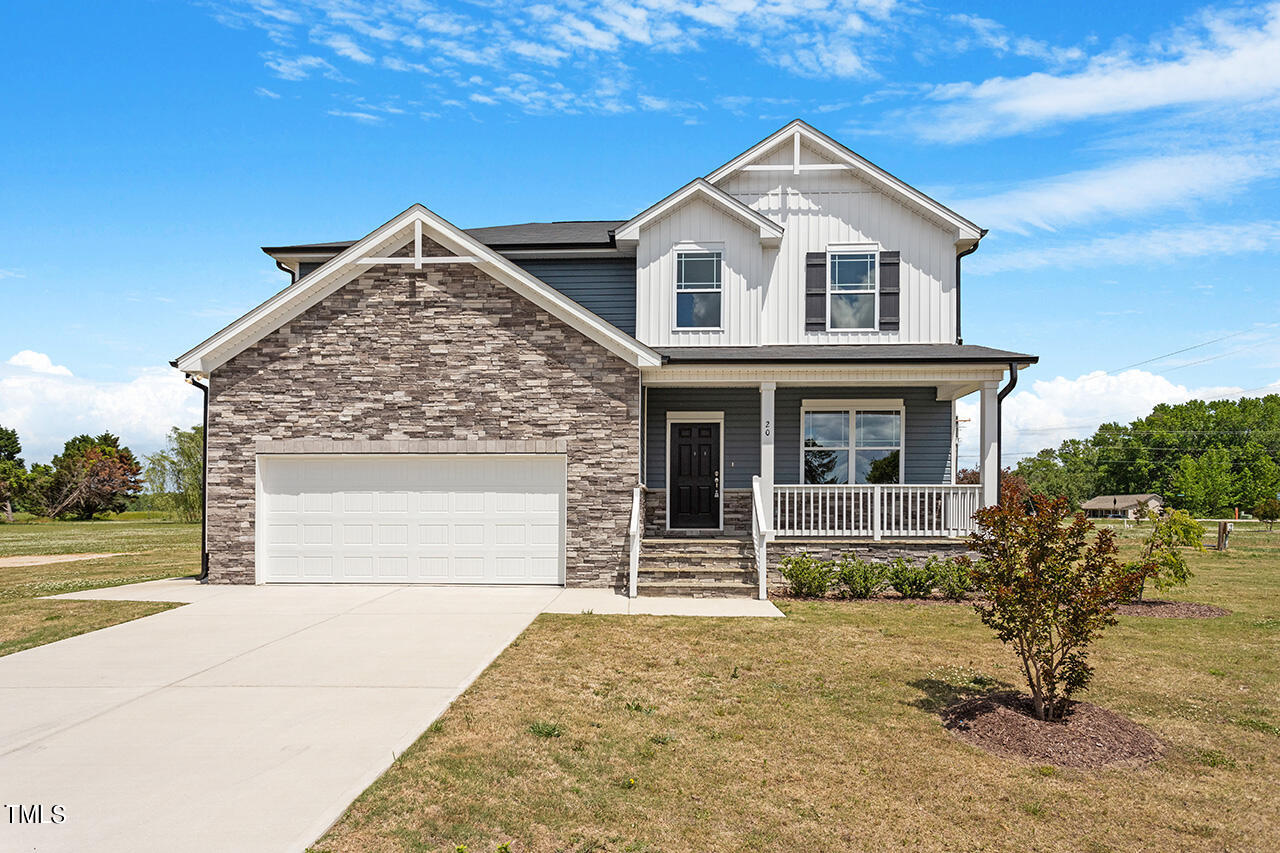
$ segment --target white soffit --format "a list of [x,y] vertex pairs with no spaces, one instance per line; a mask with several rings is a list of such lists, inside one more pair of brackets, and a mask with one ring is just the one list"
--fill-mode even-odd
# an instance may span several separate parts
[[[920,212],[942,221],[956,228],[957,242],[973,242],[982,238],[984,232],[979,226],[872,163],[798,118],[706,176],[708,182],[718,184],[728,176],[751,166],[754,162],[783,144],[789,143],[798,148],[801,141],[832,159],[834,165],[829,168],[847,168],[887,194]],[[797,161],[793,166],[763,167],[783,171],[790,169],[797,173],[819,168],[812,165],[802,165]]]
[[784,228],[703,179],[698,178],[661,200],[622,225],[615,229],[615,240],[619,246],[633,246],[638,243],[641,230],[683,205],[695,199],[703,200],[758,231],[762,245],[773,248],[780,244]]
[[[427,237],[459,256],[449,262],[472,263],[511,289],[637,367],[661,364],[659,355],[420,204],[415,204],[333,258],[179,357],[174,365],[185,372],[205,375],[315,305],[369,268],[370,264],[391,262],[419,268],[442,262],[441,258],[422,257],[420,237]],[[415,254],[393,259],[383,257],[413,240]]]

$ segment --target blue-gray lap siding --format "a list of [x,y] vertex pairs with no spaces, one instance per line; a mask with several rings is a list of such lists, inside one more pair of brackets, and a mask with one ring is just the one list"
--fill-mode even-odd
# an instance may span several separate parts
[[530,259],[512,258],[513,262],[629,335],[634,335],[636,326],[636,261],[634,257],[599,259]]
[[[778,387],[775,398],[775,483],[786,484],[800,483],[801,457],[800,450],[801,406],[804,399],[903,399],[905,408],[905,482],[917,484],[945,484],[951,481],[952,402],[936,400],[936,390],[931,387],[853,387]],[[666,419],[668,411],[723,411],[725,419],[723,468],[725,488],[750,488],[752,476],[759,474],[760,391],[756,388],[657,388],[648,388],[645,406],[646,441],[645,452],[646,484],[651,488],[666,488]]]

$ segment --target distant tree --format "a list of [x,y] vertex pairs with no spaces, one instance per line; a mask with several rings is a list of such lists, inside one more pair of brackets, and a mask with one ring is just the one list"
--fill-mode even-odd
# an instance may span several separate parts
[[1072,439],[1063,442],[1057,449],[1044,449],[1037,454],[1020,460],[1016,469],[1017,473],[1025,479],[1031,493],[1066,497],[1074,509],[1098,493],[1099,469],[1099,453],[1097,447],[1087,441]]
[[13,522],[13,505],[26,487],[27,474],[24,463],[20,456],[22,450],[17,431],[0,425],[0,504],[6,521]]
[[1131,598],[1138,584],[1137,573],[1117,560],[1118,550],[1112,530],[1096,530],[1081,512],[1072,513],[1066,497],[1031,496],[1027,501],[1013,500],[1007,494],[999,505],[983,508],[976,513],[977,528],[968,546],[980,556],[971,570],[976,587],[985,591],[985,597],[974,604],[978,617],[1005,643],[1012,646],[1020,658],[1037,719],[1060,720],[1072,695],[1086,688],[1093,674],[1087,658],[1089,646],[1105,628],[1116,623],[1114,612],[1120,603]]
[[1152,529],[1145,541],[1139,559],[1128,564],[1128,568],[1135,572],[1139,578],[1136,594],[1137,601],[1142,599],[1146,583],[1149,579],[1157,589],[1162,591],[1178,586],[1186,586],[1192,574],[1181,549],[1189,547],[1198,550],[1203,550],[1204,527],[1185,511],[1176,509],[1163,516],[1153,511],[1148,511],[1147,515],[1152,524]]
[[900,476],[900,453],[895,450],[884,457],[872,461],[868,471],[867,484],[895,484],[899,482]]
[[33,464],[25,493],[35,509],[50,517],[72,516],[88,520],[101,513],[124,510],[127,500],[141,491],[141,467],[127,447],[120,446],[118,437],[108,433],[95,437],[80,435],[67,441],[61,454],[55,457],[51,466]]
[[165,449],[146,457],[145,478],[147,489],[159,501],[167,505],[185,521],[199,521],[203,504],[203,427],[198,425],[188,430],[171,428]]
[[1280,520],[1280,501],[1273,497],[1259,502],[1252,511],[1254,518],[1260,521],[1267,523],[1269,531],[1273,530],[1274,521]]
[[1195,457],[1189,455],[1180,458],[1172,476],[1173,501],[1178,506],[1199,517],[1213,516],[1232,504],[1234,485],[1230,456],[1223,448],[1212,448]]
[[979,469],[975,468],[959,468],[956,473],[956,483],[962,485],[979,485],[981,482],[981,477]]

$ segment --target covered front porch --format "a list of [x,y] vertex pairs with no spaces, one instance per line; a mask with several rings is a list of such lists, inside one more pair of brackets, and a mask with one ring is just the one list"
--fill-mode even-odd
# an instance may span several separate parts
[[[672,556],[683,539],[702,548],[700,565],[713,564],[716,541],[737,542],[736,551],[725,552],[724,565],[750,557],[758,595],[765,597],[770,548],[788,552],[803,544],[833,547],[909,541],[954,543],[972,532],[974,511],[997,500],[999,395],[1008,364],[835,366],[753,365],[685,365],[644,377],[641,484],[636,491],[633,518],[631,593],[635,594],[642,544]],[[979,395],[979,483],[958,485],[956,399],[975,392]]]

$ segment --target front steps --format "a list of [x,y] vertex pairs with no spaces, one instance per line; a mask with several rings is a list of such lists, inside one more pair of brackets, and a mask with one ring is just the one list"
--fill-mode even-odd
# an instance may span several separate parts
[[758,593],[754,546],[749,539],[734,539],[646,538],[642,540],[636,592],[641,595],[695,597],[756,597]]

